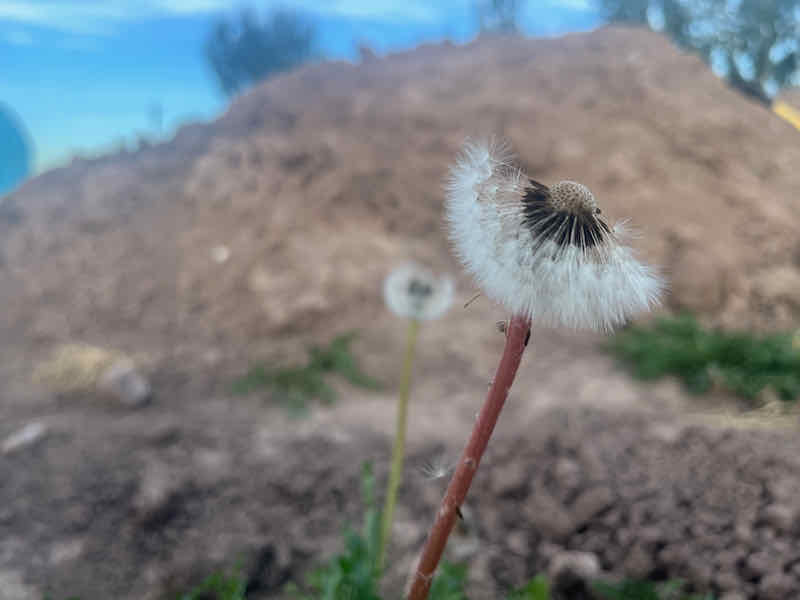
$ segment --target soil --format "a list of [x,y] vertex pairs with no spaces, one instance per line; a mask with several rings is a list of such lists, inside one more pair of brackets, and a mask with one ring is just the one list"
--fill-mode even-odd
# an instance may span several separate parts
[[[725,86],[698,58],[683,54],[658,35],[634,29],[608,28],[555,39],[484,39],[463,47],[440,44],[357,64],[321,63],[271,80],[237,99],[217,122],[184,128],[170,143],[72,164],[34,178],[0,204],[0,441],[39,422],[0,453],[0,587],[10,600],[79,594],[82,599],[161,599],[242,557],[253,598],[279,597],[281,587],[339,548],[343,518],[359,518],[358,480],[361,461],[372,458],[383,478],[392,428],[393,406],[405,327],[382,306],[380,283],[393,265],[410,257],[457,274],[441,226],[442,182],[465,136],[494,134],[509,138],[530,175],[548,183],[570,178],[588,184],[612,219],[632,217],[642,256],[661,268],[672,284],[664,310],[692,309],[707,323],[761,329],[797,327],[800,305],[799,133],[773,113]],[[800,590],[796,421],[792,418],[764,419],[756,430],[721,393],[698,404],[674,380],[645,385],[632,381],[599,349],[602,337],[537,329],[509,403],[465,509],[466,534],[450,548],[471,564],[473,598],[493,598],[573,551],[591,552],[610,574],[685,578],[700,590],[741,592],[747,598],[789,598]],[[411,415],[409,471],[400,502],[388,591],[398,596],[441,493],[440,481],[424,481],[418,467],[441,454],[456,459],[503,345],[493,323],[506,315],[482,298],[466,309],[457,306],[422,331]],[[256,359],[286,363],[303,359],[304,348],[351,328],[361,332],[354,348],[366,371],[385,383],[381,392],[338,386],[340,401],[297,421],[263,395],[232,396],[229,383]],[[133,409],[87,394],[60,395],[34,381],[35,368],[56,346],[67,343],[93,344],[138,357],[154,393],[151,405]],[[470,281],[458,276],[459,301],[474,295]]]

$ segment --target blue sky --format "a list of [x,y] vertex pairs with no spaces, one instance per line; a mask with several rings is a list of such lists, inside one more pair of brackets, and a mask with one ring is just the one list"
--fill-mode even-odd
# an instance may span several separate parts
[[[169,135],[177,125],[191,120],[212,118],[225,108],[226,99],[218,91],[202,55],[202,43],[214,19],[235,9],[242,4],[220,0],[0,0],[0,102],[11,107],[26,125],[34,144],[37,171],[63,162],[75,152],[99,153],[121,143],[131,143],[139,134],[156,135],[155,107],[160,105],[163,115],[162,135]],[[365,41],[381,52],[408,48],[420,42],[448,37],[464,42],[475,34],[472,0],[295,0],[280,4],[305,11],[315,19],[322,52],[330,57],[353,58],[358,41]],[[596,26],[600,21],[590,0],[529,0],[523,18],[524,29],[534,35],[549,35]],[[249,3],[268,10],[280,3],[271,0]]]

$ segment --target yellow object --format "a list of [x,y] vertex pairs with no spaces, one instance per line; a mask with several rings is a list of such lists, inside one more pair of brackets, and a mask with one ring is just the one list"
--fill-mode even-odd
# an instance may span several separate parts
[[800,110],[796,109],[783,101],[776,101],[772,107],[773,112],[796,127],[800,131]]
[[65,344],[54,349],[49,359],[39,364],[34,371],[33,376],[34,381],[45,385],[54,391],[64,393],[82,392],[93,389],[101,373],[115,362],[122,354],[104,348],[82,344]]

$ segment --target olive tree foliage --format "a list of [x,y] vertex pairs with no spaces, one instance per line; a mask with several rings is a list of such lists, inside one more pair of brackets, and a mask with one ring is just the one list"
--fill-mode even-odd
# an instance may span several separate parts
[[648,25],[667,34],[680,46],[698,53],[710,64],[722,72],[731,85],[748,95],[766,103],[781,88],[800,81],[800,0],[597,0],[605,17],[612,21]]
[[520,12],[521,12],[524,0],[478,0],[475,5],[480,31],[484,33],[510,34],[517,33],[519,29]]
[[289,70],[313,58],[315,54],[314,43],[315,35],[313,25],[298,13],[283,9],[277,10],[262,19],[252,9],[243,9],[233,17],[219,19],[214,25],[206,41],[205,54],[223,92],[228,95],[233,95],[255,83],[281,72]]

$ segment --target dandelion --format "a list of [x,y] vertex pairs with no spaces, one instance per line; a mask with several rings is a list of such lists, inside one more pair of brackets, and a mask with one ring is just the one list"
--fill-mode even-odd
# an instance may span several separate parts
[[585,185],[572,181],[561,181],[549,187],[530,178],[512,164],[510,153],[503,146],[489,143],[468,144],[451,171],[447,189],[446,218],[454,250],[485,295],[505,306],[512,318],[497,326],[506,336],[505,348],[487,397],[453,475],[425,545],[411,583],[408,600],[425,600],[435,571],[516,374],[530,335],[532,321],[545,326],[608,331],[657,304],[665,285],[652,269],[638,261],[625,242],[630,237],[623,223],[609,227],[593,194]]
[[379,558],[379,569],[383,568],[387,548],[391,533],[394,509],[403,468],[407,422],[408,397],[417,336],[420,322],[434,319],[444,314],[451,304],[453,297],[453,281],[448,277],[437,277],[430,271],[418,265],[410,263],[394,269],[384,282],[384,296],[387,306],[398,315],[409,319],[406,352],[397,407],[396,430],[392,454],[391,467],[383,514]]
[[384,282],[384,295],[385,301],[390,310],[399,316],[418,321],[433,320],[443,315],[452,303],[454,291],[453,281],[448,277],[437,278],[432,272],[419,265],[412,263],[407,263],[393,270]]
[[541,325],[610,331],[633,315],[648,309],[657,303],[664,285],[651,268],[639,262],[625,242],[631,236],[623,221],[611,227],[604,221],[595,197],[587,187],[574,181],[561,181],[550,187],[528,178],[510,164],[508,155],[503,149],[489,145],[468,145],[452,172],[448,187],[447,214],[450,236],[456,253],[487,296],[502,304],[513,314],[529,317]]

